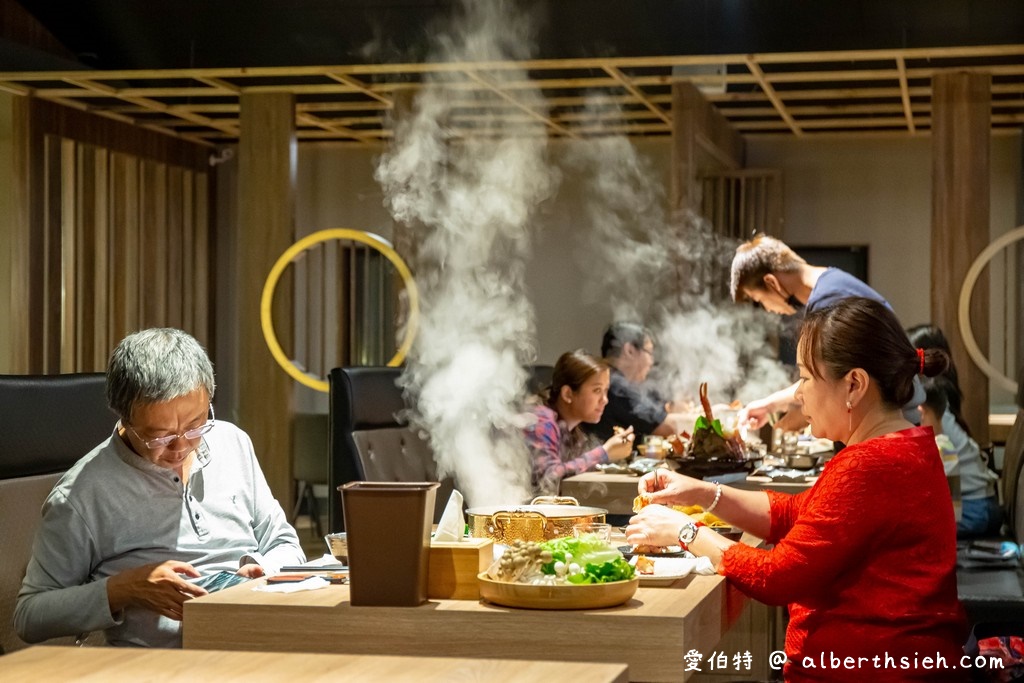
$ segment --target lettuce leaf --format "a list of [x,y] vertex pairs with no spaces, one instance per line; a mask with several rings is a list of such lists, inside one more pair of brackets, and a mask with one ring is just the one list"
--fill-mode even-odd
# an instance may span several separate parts
[[[585,534],[579,538],[566,537],[544,542],[540,547],[552,553],[552,561],[542,565],[541,570],[544,574],[555,575],[555,563],[560,561],[566,564],[573,562],[583,568],[583,572],[567,577],[567,581],[577,584],[600,583],[632,579],[634,572],[633,567],[625,560],[620,552],[606,543],[594,534]],[[566,560],[567,555],[571,555],[571,560]]]
[[702,429],[707,430],[709,429],[713,431],[719,436],[724,438],[722,427],[720,420],[716,419],[709,424],[705,415],[699,415],[694,426],[694,433]]

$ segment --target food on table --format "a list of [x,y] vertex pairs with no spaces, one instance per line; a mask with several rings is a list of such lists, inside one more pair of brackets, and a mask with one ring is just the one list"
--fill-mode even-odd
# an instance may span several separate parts
[[528,541],[517,541],[507,548],[501,557],[491,565],[487,573],[491,580],[545,585],[606,583],[631,579],[634,574],[633,568],[624,558],[621,553],[594,534],[584,534],[577,538],[565,537],[539,543]]
[[712,513],[705,512],[702,506],[698,505],[683,506],[681,505],[673,505],[672,508],[690,516],[696,521],[702,522],[707,526],[713,528],[717,527],[720,528],[731,526],[726,522]]
[[648,493],[642,493],[634,498],[633,506],[632,508],[634,513],[640,512],[643,508],[652,503],[652,496]]
[[672,455],[684,455],[688,442],[690,438],[690,434],[685,431],[679,434],[673,434],[664,439],[668,443],[672,450]]
[[643,575],[653,575],[655,570],[655,565],[654,561],[645,555],[638,555],[635,565],[636,572]]
[[745,447],[738,433],[724,434],[720,421],[714,418],[710,402],[707,395],[707,383],[701,383],[700,388],[700,397],[705,414],[697,418],[687,451],[687,455],[699,459],[736,459],[741,460],[745,458]]

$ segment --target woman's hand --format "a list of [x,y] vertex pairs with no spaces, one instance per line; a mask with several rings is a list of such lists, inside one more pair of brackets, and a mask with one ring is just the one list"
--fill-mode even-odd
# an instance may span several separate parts
[[686,514],[655,504],[646,507],[639,513],[631,518],[626,529],[626,541],[633,546],[649,545],[661,547],[677,545],[679,532],[683,525],[692,520]]
[[695,505],[707,503],[714,496],[715,490],[715,484],[676,473],[663,468],[658,468],[645,475],[639,480],[638,487],[639,494],[646,494],[652,503],[666,505]]
[[614,462],[626,459],[632,453],[634,440],[633,427],[632,426],[615,434],[604,443],[603,447],[609,457],[609,461]]

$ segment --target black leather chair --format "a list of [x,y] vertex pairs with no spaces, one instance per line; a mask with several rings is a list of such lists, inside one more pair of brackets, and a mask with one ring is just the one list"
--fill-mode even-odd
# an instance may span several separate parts
[[[14,633],[12,623],[15,601],[30,556],[33,539],[41,519],[41,504],[63,472],[111,434],[116,418],[108,409],[105,394],[105,375],[100,373],[43,376],[21,375],[0,375],[0,413],[3,417],[5,430],[0,443],[0,538],[3,542],[0,557],[0,650],[10,652],[27,646]],[[71,642],[71,639],[58,639],[53,642]]]
[[[383,367],[334,368],[329,375],[330,391],[329,414],[330,425],[329,510],[329,530],[335,531],[345,530],[338,486],[351,481],[439,481],[441,485],[436,492],[434,522],[438,521],[456,483],[452,477],[438,478],[432,449],[425,436],[408,427],[402,416],[407,407],[402,391],[397,382],[402,372],[401,368]],[[549,385],[553,366],[537,365],[528,369],[527,390],[532,393]]]
[[343,512],[338,487],[351,481],[440,481],[441,485],[436,494],[434,522],[438,521],[454,486],[454,481],[449,478],[442,480],[437,477],[433,453],[427,440],[408,426],[401,416],[407,407],[397,382],[402,372],[400,368],[384,367],[334,368],[330,374],[330,407],[329,528],[333,531],[344,530]]
[[550,365],[534,365],[530,367],[530,374],[528,379],[527,390],[529,394],[537,394],[542,390],[551,386],[553,371],[554,367]]

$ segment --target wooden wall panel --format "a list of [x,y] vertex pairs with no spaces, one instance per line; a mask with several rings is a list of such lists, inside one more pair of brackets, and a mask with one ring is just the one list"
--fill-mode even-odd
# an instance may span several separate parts
[[62,373],[73,372],[77,366],[77,342],[75,330],[77,295],[78,289],[77,284],[80,268],[77,252],[80,231],[76,219],[77,210],[76,189],[76,181],[78,166],[75,141],[64,138],[61,143],[61,165],[60,180],[61,184],[60,265],[61,282],[59,295],[54,302],[59,323],[60,345],[58,371]]
[[40,373],[104,370],[112,346],[126,334],[146,326],[180,326],[196,336],[208,348],[214,348],[211,325],[210,259],[215,255],[211,246],[208,152],[196,146],[28,98],[15,108],[17,177],[26,179],[17,189],[16,203],[20,224],[13,240],[12,276],[23,278],[23,284],[11,288],[12,353],[9,365],[17,372]]
[[211,270],[209,265],[214,260],[213,235],[209,228],[210,212],[210,194],[209,175],[206,171],[193,173],[193,214],[194,236],[191,262],[194,268],[194,305],[191,309],[191,326],[197,339],[205,340],[208,349],[212,349],[213,342],[210,318],[214,310],[213,301],[214,284],[210,276]]
[[93,254],[92,288],[95,293],[91,337],[93,346],[88,366],[100,368],[105,367],[109,354],[109,350],[117,340],[112,340],[109,333],[110,305],[112,296],[109,274],[111,270],[110,257],[110,235],[111,231],[110,212],[109,153],[106,149],[97,147],[94,162],[95,184],[94,223],[96,227],[94,235]]
[[61,348],[61,302],[63,289],[61,224],[64,204],[62,186],[62,167],[63,145],[59,137],[50,135],[45,138],[43,149],[44,212],[42,229],[43,239],[39,244],[39,259],[43,266],[42,278],[40,283],[44,298],[38,303],[42,325],[37,339],[42,351],[37,370],[30,370],[46,373],[56,373],[60,371]]
[[183,257],[182,246],[184,235],[184,209],[183,175],[181,167],[168,167],[165,172],[166,178],[166,235],[164,260],[166,264],[165,292],[166,304],[165,325],[181,328],[183,319],[182,312],[183,287],[182,264]]

